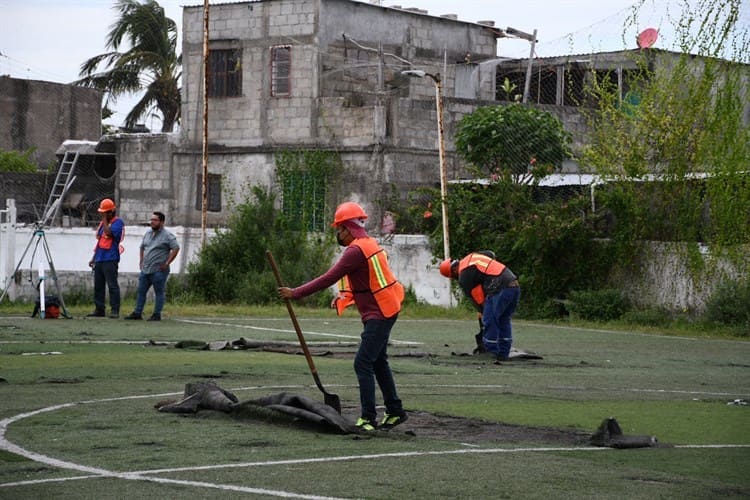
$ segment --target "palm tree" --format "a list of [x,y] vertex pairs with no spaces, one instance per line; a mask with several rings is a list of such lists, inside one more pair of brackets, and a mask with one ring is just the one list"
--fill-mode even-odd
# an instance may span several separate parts
[[[125,118],[125,127],[132,127],[155,107],[162,113],[162,132],[171,132],[180,115],[180,94],[179,81],[181,74],[181,56],[176,53],[177,37],[177,24],[171,19],[166,17],[163,8],[154,0],[146,0],[143,4],[136,0],[117,0],[114,8],[119,11],[120,17],[113,23],[107,36],[106,48],[112,51],[90,58],[81,65],[80,78],[75,84],[103,90],[109,94],[105,108],[123,93],[139,92],[145,89],[145,93]],[[125,52],[118,52],[125,37],[131,48]],[[101,63],[105,63],[105,71],[97,71]]]

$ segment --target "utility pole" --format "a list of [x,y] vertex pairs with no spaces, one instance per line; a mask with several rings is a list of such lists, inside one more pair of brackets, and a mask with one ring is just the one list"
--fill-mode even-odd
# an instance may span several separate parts
[[203,52],[203,62],[204,66],[203,77],[203,114],[202,143],[202,193],[201,226],[202,231],[201,238],[201,247],[205,247],[207,227],[208,184],[208,108],[209,60],[208,31],[209,33],[209,0],[204,0]]

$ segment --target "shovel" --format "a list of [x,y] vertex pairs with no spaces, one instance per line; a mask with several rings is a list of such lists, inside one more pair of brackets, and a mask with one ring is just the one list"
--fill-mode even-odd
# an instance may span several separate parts
[[[341,405],[339,396],[326,391],[321,382],[319,377],[311,355],[296,317],[290,299],[285,299],[286,306],[296,332],[298,338],[314,380],[317,386],[324,395],[324,401],[326,405],[331,407],[336,410],[340,415],[341,411]],[[279,287],[284,286],[277,265],[271,252],[267,249],[266,255],[270,264]]]

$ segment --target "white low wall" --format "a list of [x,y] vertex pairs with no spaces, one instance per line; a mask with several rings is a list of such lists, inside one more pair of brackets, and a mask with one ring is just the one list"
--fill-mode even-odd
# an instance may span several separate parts
[[[36,297],[34,286],[38,280],[38,270],[40,261],[46,270],[49,269],[46,247],[62,288],[75,287],[92,287],[91,272],[88,264],[92,256],[96,240],[94,228],[48,228],[38,232],[34,226],[18,226],[12,229],[6,226],[0,231],[0,251],[8,255],[0,255],[0,262],[4,263],[0,268],[0,289],[4,289],[8,283],[8,295],[11,299]],[[143,235],[151,229],[146,226],[126,226],[123,244],[125,250],[121,257],[119,270],[122,275],[132,274],[136,277],[139,272],[139,248]],[[182,273],[186,268],[187,264],[197,253],[200,247],[202,232],[198,228],[169,227],[168,229],[176,236],[181,248],[180,253],[171,267],[173,273]],[[124,276],[124,293],[135,287],[135,278]],[[207,230],[207,239],[214,235],[214,230]],[[15,280],[9,278],[17,268],[18,272]]]
[[[47,266],[43,245],[46,240],[63,294],[74,289],[90,290],[94,285],[88,265],[95,243],[94,228],[52,228],[44,231],[44,236],[36,234],[34,227],[16,227],[14,231],[6,225],[0,232],[0,288],[4,287],[8,277],[17,266],[19,270],[15,280],[10,280],[8,294],[10,298],[35,299],[38,295],[33,286],[38,282],[37,272],[40,260]],[[722,276],[737,279],[738,271],[723,263],[715,261],[698,273],[689,271],[690,266],[683,245],[651,242],[651,252],[644,252],[643,259],[631,270],[615,277],[619,287],[639,305],[662,307],[667,309],[700,312],[705,308],[705,302]],[[427,237],[422,235],[395,235],[379,241],[388,254],[391,266],[395,274],[404,285],[413,289],[418,299],[429,304],[447,306],[457,303],[450,291],[450,281],[440,275],[438,269],[439,262],[434,260]],[[120,265],[120,286],[124,293],[133,293],[137,286],[139,247],[143,234],[150,229],[146,226],[127,226],[124,244],[125,248]],[[201,232],[200,228],[170,227],[180,243],[181,251],[172,266],[172,273],[183,273],[200,248]],[[716,258],[705,250],[700,253],[706,263]],[[215,233],[211,229],[206,236],[210,239]]]
[[[0,261],[6,261],[5,269],[0,267],[0,288],[4,288],[9,277],[17,267],[20,274],[8,284],[8,296],[12,299],[20,298],[29,299],[38,297],[34,286],[38,281],[38,268],[40,259],[48,270],[48,266],[44,246],[46,242],[62,291],[78,288],[88,289],[94,287],[89,265],[96,239],[94,228],[49,228],[37,234],[34,227],[16,227],[13,232],[7,228],[0,232],[0,252],[10,251],[9,255],[0,255]],[[427,237],[419,235],[397,235],[380,242],[388,254],[394,273],[405,286],[412,287],[419,300],[435,305],[451,305],[450,282],[439,274],[438,263],[433,263]],[[137,285],[136,279],[139,272],[139,246],[143,236],[150,229],[146,226],[126,226],[123,244],[125,248],[119,268],[121,288],[124,294],[134,291]],[[186,270],[188,264],[198,253],[201,242],[201,232],[200,228],[167,227],[177,238],[181,248],[179,255],[171,267],[172,273],[180,274]],[[206,234],[209,239],[216,233],[210,229]]]

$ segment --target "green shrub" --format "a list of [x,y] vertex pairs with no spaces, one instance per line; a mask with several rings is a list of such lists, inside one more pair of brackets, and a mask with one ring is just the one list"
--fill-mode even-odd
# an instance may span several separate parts
[[[289,229],[295,225],[274,207],[275,196],[257,187],[252,189],[253,199],[249,199],[236,207],[226,229],[219,232],[203,247],[196,261],[188,265],[188,277],[189,289],[202,300],[213,303],[268,304],[278,302],[277,285],[266,256],[266,250],[270,250],[274,256],[284,283],[290,286],[296,286],[321,274],[328,268],[334,257],[332,235]],[[304,302],[327,306],[331,297],[325,294],[317,294]]]
[[619,290],[612,289],[572,291],[567,304],[568,309],[573,317],[585,320],[596,321],[608,321],[620,318],[628,309],[628,305],[627,301]]
[[706,319],[712,322],[724,325],[744,328],[744,336],[750,335],[750,280],[740,281],[725,280],[721,282],[706,303]]
[[0,172],[16,172],[20,173],[25,172],[37,172],[38,168],[36,164],[29,158],[34,151],[34,147],[24,152],[21,152],[13,150],[6,151],[0,149]]

